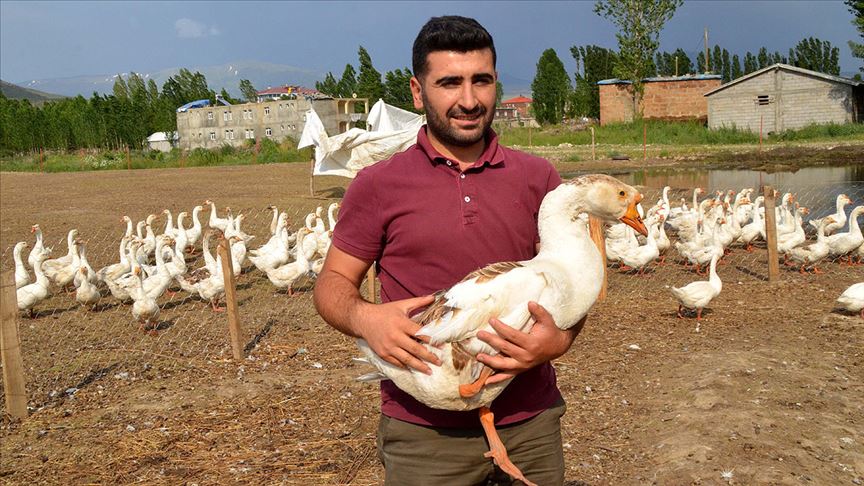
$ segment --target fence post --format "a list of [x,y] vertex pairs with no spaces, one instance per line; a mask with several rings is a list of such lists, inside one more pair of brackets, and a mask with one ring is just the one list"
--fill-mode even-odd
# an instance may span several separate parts
[[647,160],[647,126],[643,120],[643,160]]
[[593,125],[591,128],[590,126],[591,136],[592,160],[596,161],[595,140],[595,131]]
[[232,349],[233,357],[236,362],[240,362],[243,358],[242,335],[240,326],[237,302],[230,243],[223,235],[219,241],[217,252],[221,260],[223,274],[228,322],[229,331]]
[[377,303],[377,298],[375,288],[375,283],[376,273],[374,263],[369,269],[366,276],[367,282],[367,300],[372,303]]
[[24,372],[18,329],[17,314],[17,296],[14,281],[14,275],[12,270],[7,270],[0,274],[0,357],[2,361],[5,398],[7,412],[12,416],[24,420],[27,416],[27,401]]
[[775,282],[779,280],[779,259],[777,245],[776,214],[775,211],[775,192],[773,186],[767,185],[763,189],[765,213],[765,222],[766,238],[768,254],[768,274],[769,282]]
[[602,220],[593,216],[589,216],[589,229],[591,237],[600,252],[603,264],[603,281],[600,293],[597,299],[601,302],[605,300],[607,293],[607,267],[606,262],[605,239],[603,224]]

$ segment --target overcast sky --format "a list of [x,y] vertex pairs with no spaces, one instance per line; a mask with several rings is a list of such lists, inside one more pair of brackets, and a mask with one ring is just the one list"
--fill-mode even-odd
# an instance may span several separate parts
[[[493,35],[499,55],[499,72],[531,81],[542,50],[554,47],[570,72],[576,67],[569,53],[569,46],[591,44],[616,48],[615,26],[591,12],[593,2],[270,2],[73,2],[4,1],[0,2],[0,78],[10,82],[134,71],[144,73],[170,68],[215,65],[241,60],[256,60],[307,68],[320,72],[333,71],[338,77],[347,62],[357,65],[357,46],[366,46],[379,72],[410,65],[410,47],[419,28],[431,15],[458,14],[477,18]],[[852,58],[847,41],[861,39],[851,23],[852,16],[841,1],[686,1],[661,33],[661,49],[670,51],[680,47],[689,52],[701,51],[705,26],[709,29],[710,41],[742,56],[748,50],[755,52],[762,46],[785,53],[803,37],[816,36],[840,48],[841,71],[856,72],[862,61]]]

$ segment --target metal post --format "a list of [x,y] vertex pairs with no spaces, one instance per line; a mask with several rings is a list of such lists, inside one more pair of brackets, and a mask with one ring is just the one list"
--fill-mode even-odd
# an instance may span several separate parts
[[0,358],[2,362],[6,409],[11,416],[22,419],[27,418],[27,401],[24,372],[18,328],[17,315],[17,297],[14,280],[14,274],[12,270],[7,270],[0,274]]
[[777,235],[775,205],[775,191],[772,186],[766,185],[763,189],[765,212],[765,222],[766,238],[768,254],[768,272],[769,282],[775,282],[779,280],[779,258],[777,246]]
[[591,237],[600,252],[603,263],[603,283],[598,299],[601,303],[606,298],[607,292],[607,269],[606,262],[605,235],[602,220],[593,216],[589,216],[589,229]]
[[228,239],[223,236],[219,241],[217,252],[221,260],[225,291],[225,296],[228,319],[228,323],[233,357],[236,362],[240,362],[243,358],[242,336],[237,303],[230,244]]

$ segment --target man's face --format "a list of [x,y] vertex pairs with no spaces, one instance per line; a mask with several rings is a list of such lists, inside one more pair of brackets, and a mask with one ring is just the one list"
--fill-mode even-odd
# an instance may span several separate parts
[[427,55],[427,72],[420,81],[415,77],[410,80],[415,108],[426,110],[428,129],[434,137],[444,144],[460,147],[468,147],[482,141],[493,120],[496,97],[496,80],[497,74],[494,69],[492,52],[489,48],[462,53],[454,51],[435,51]]

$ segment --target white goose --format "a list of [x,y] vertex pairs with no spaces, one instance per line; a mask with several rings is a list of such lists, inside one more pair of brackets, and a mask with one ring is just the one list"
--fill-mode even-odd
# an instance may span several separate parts
[[[864,236],[863,236],[857,220],[858,216],[864,213],[864,205],[853,208],[848,220],[848,231],[829,236],[826,241],[830,249],[829,254],[833,256],[842,257],[857,249],[864,241]],[[853,258],[849,255],[849,263]]]
[[[265,270],[268,278],[273,285],[280,289],[287,289],[289,297],[294,295],[292,285],[303,276],[309,272],[311,268],[309,260],[305,256],[302,251],[297,253],[297,260],[274,268]],[[305,228],[300,228],[300,239],[308,237],[309,231]]]
[[720,256],[715,254],[711,259],[710,266],[709,281],[697,281],[680,288],[672,287],[671,292],[679,302],[678,313],[679,318],[683,317],[682,311],[684,308],[697,310],[697,320],[701,320],[701,315],[702,311],[722,290],[722,282],[715,270]]
[[107,283],[108,280],[115,280],[125,273],[131,272],[131,266],[129,258],[127,256],[127,248],[130,243],[131,236],[125,236],[120,240],[119,251],[120,262],[108,265],[102,268],[96,273],[99,280]]
[[273,211],[272,219],[269,228],[271,237],[277,233],[279,213],[277,206],[271,205],[265,209]]
[[860,282],[852,285],[849,287],[838,297],[837,302],[845,309],[852,312],[859,312],[862,319],[864,319],[864,282]]
[[329,205],[328,210],[328,216],[329,230],[332,231],[334,230],[338,219],[336,213],[340,207],[340,205],[337,201]]
[[82,265],[79,269],[78,273],[82,276],[78,280],[80,282],[76,289],[75,300],[84,306],[93,310],[101,297],[101,295],[95,285],[90,282],[91,278],[90,274],[92,271],[87,269],[89,268]]
[[28,247],[28,242],[17,242],[13,250],[13,256],[15,267],[15,280],[16,290],[30,283],[29,274],[22,260],[22,256],[21,255],[24,249]]
[[73,285],[77,288],[81,286],[81,280],[86,276],[90,284],[95,284],[99,281],[98,277],[89,263],[86,254],[86,244],[79,239],[77,242],[79,261],[78,265],[85,268],[86,272],[83,273],[79,271],[74,274],[73,281]]
[[38,224],[34,224],[31,228],[31,233],[35,233],[36,240],[32,249],[28,256],[28,263],[31,268],[35,268],[37,259],[43,256],[42,261],[47,260],[53,249],[44,247],[43,236],[40,226]]
[[160,312],[160,308],[155,299],[147,294],[143,287],[143,274],[141,268],[136,261],[133,265],[132,278],[125,282],[128,286],[130,296],[134,302],[132,306],[132,314],[139,322],[140,329],[153,335],[157,334],[154,323]]
[[[60,259],[48,260],[42,263],[42,269],[46,276],[60,288],[64,288],[72,284],[75,274],[80,266],[80,258],[77,250],[78,240],[76,238],[71,241],[70,251],[72,252],[70,263],[61,264]],[[77,231],[73,230],[75,233],[77,236]]]
[[746,251],[751,252],[753,251],[753,243],[765,233],[765,224],[760,211],[760,204],[762,204],[764,200],[764,196],[758,196],[753,203],[752,217],[752,221],[743,227],[741,235],[738,240],[745,244]]
[[[209,227],[214,229],[218,229],[224,232],[228,226],[229,222],[230,222],[228,218],[219,218],[217,212],[216,207],[214,202],[208,199],[204,202],[204,206],[209,205],[211,210],[209,218]],[[231,215],[230,208],[225,208],[228,212],[229,216]]]
[[619,258],[622,263],[622,269],[628,268],[638,270],[638,275],[643,275],[645,267],[659,257],[659,250],[655,236],[655,233],[658,231],[654,225],[650,225],[648,229],[647,241],[645,245],[641,245],[635,248],[627,249],[619,254]]
[[826,237],[824,233],[825,228],[834,223],[833,218],[829,216],[821,219],[817,232],[817,242],[805,247],[801,247],[793,248],[787,252],[789,258],[796,262],[801,264],[799,272],[803,274],[807,265],[813,265],[813,273],[817,274],[822,273],[816,266],[819,262],[827,256],[830,250]]
[[201,238],[202,232],[202,225],[200,221],[200,213],[203,209],[203,207],[199,205],[193,208],[192,213],[192,219],[193,225],[185,230],[186,242],[187,248],[191,251],[193,251],[195,246]]
[[510,381],[483,386],[491,371],[473,358],[479,353],[497,354],[494,349],[475,337],[479,330],[495,333],[488,323],[495,316],[514,328],[528,333],[533,324],[528,308],[528,301],[536,301],[550,312],[559,328],[566,329],[578,323],[593,305],[601,289],[604,263],[589,235],[587,224],[576,215],[585,212],[607,221],[621,220],[630,223],[642,234],[648,233],[635,209],[642,196],[633,188],[606,175],[586,175],[567,181],[546,195],[540,207],[538,224],[541,242],[539,254],[529,261],[496,263],[474,272],[448,290],[438,294],[434,303],[414,319],[424,326],[417,335],[428,336],[427,350],[441,358],[442,366],[433,367],[431,375],[397,367],[383,360],[361,339],[357,343],[368,359],[381,372],[367,378],[389,378],[400,388],[430,407],[454,410],[478,410],[491,450],[487,455],[501,468],[515,478],[532,485],[507,457],[506,450],[494,427],[492,414],[488,406]]
[[[845,226],[847,219],[845,211],[845,206],[852,203],[852,200],[845,194],[841,194],[837,196],[836,203],[836,212],[827,217],[831,217],[834,223],[825,227],[825,235],[827,236],[832,234]],[[820,218],[818,219],[812,219],[808,222],[812,227],[818,229],[821,222],[824,218]]]
[[35,315],[33,307],[40,302],[49,296],[49,281],[42,269],[42,263],[47,255],[44,253],[38,255],[33,267],[36,278],[35,282],[24,286],[16,290],[17,305],[19,310],[27,310],[31,319]]
[[[78,229],[71,229],[67,235],[67,254],[58,258],[43,261],[43,270],[50,280],[57,282],[55,275],[65,270],[72,264],[77,255],[77,250],[74,241],[78,234]],[[77,268],[69,270],[69,281],[71,282],[73,275]]]

